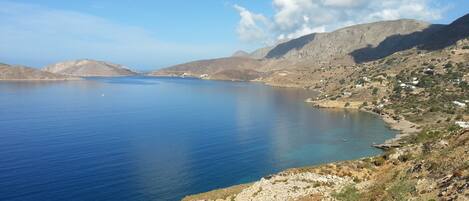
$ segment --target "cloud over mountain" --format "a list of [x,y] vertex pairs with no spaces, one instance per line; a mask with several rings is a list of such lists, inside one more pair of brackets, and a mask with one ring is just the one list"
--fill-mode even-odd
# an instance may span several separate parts
[[382,0],[378,1],[374,0],[273,0],[272,4],[274,8],[274,12],[273,16],[266,16],[260,13],[254,13],[238,5],[234,5],[241,18],[238,27],[238,35],[241,40],[245,42],[251,42],[270,43],[279,40],[296,38],[309,33],[331,31],[346,26],[363,23],[385,20],[391,20],[403,18],[409,18],[423,20],[433,20],[441,18],[442,12],[446,9],[432,0]]

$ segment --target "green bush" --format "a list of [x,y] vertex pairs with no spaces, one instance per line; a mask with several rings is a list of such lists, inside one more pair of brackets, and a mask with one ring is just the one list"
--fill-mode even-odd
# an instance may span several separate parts
[[402,162],[406,162],[412,159],[413,156],[411,154],[407,153],[407,154],[402,155],[398,157],[398,160]]
[[382,157],[377,157],[373,162],[374,165],[376,166],[380,166],[384,165],[385,161],[386,160]]
[[453,67],[452,63],[447,63],[447,65],[446,63],[444,67],[447,68],[452,68]]
[[392,200],[407,200],[407,198],[411,196],[416,190],[415,185],[415,183],[408,181],[399,181],[390,187],[387,191]]
[[346,80],[342,79],[338,82],[342,85],[346,84],[345,83],[345,81]]
[[377,95],[379,89],[375,87],[374,89],[373,87],[372,95]]
[[354,185],[350,185],[345,187],[339,192],[333,193],[332,196],[336,199],[340,201],[356,201],[360,200],[360,194]]

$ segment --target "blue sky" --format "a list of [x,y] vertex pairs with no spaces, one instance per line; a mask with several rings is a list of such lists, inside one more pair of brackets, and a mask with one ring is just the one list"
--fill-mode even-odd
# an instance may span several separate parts
[[220,0],[189,1],[185,0],[160,1],[154,0],[129,1],[93,0],[68,1],[60,0],[22,0],[8,1],[0,0],[0,62],[38,67],[64,60],[87,58],[102,60],[123,64],[136,69],[146,70],[164,67],[193,60],[228,56],[240,49],[251,51],[256,48],[275,43],[279,40],[296,37],[313,32],[331,31],[344,26],[366,22],[402,18],[410,18],[429,21],[435,23],[448,23],[469,12],[469,0],[385,0],[381,1],[367,0]]

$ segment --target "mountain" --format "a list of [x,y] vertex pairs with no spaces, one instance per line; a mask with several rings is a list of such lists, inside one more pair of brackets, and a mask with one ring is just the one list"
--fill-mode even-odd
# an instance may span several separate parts
[[[262,65],[261,61],[255,59],[244,57],[229,57],[223,58],[196,61],[178,65],[155,71],[150,73],[149,75],[156,76],[180,76],[203,77],[213,79],[240,80],[246,80],[245,78],[255,79],[258,76],[252,76],[255,74],[260,75],[260,73],[256,73],[256,69]],[[244,75],[243,71],[250,74],[248,75]]]
[[237,51],[234,53],[233,53],[232,57],[250,57],[250,54],[244,51],[240,50],[238,51]]
[[466,15],[456,20],[452,23],[446,26],[444,26],[439,30],[431,35],[427,41],[421,46],[421,49],[432,50],[441,49],[448,46],[453,45],[458,41],[465,38],[469,37],[469,14]]
[[359,63],[371,61],[388,56],[396,52],[409,49],[415,47],[419,48],[421,50],[432,51],[441,49],[456,44],[457,41],[469,37],[469,13],[448,25],[433,25],[424,30],[404,35],[395,35],[387,38],[376,47],[371,46],[353,51],[350,55]]
[[40,70],[28,67],[20,66],[13,66],[5,64],[0,64],[0,80],[70,80],[79,79],[69,76],[63,75],[47,72]]
[[[378,60],[398,52],[414,48],[425,51],[431,51],[441,49],[454,44],[459,40],[469,37],[469,30],[468,25],[469,15],[465,15],[448,25],[437,25],[415,20],[405,19],[370,23],[351,26],[327,33],[314,33],[280,43],[272,47],[267,47],[256,50],[247,57],[236,57],[198,61],[178,65],[155,71],[151,75],[191,75],[196,77],[202,75],[208,79],[225,79],[252,78],[272,85],[285,86],[307,86],[311,79],[317,79],[315,72],[325,68],[342,67],[349,67],[359,64]],[[214,76],[227,69],[231,71],[228,76]],[[250,74],[243,77],[242,72]],[[246,55],[244,51],[241,55]]]
[[265,56],[276,46],[270,46],[266,47],[260,48],[256,50],[254,50],[254,51],[250,53],[250,57],[256,59],[261,59],[265,58]]
[[[418,32],[430,32],[436,29],[429,23],[413,20],[402,19],[404,20],[384,21],[358,25],[347,27],[328,33],[313,33],[278,45],[266,54],[265,58],[270,59],[275,59],[298,60],[305,61],[311,64],[333,64],[338,60],[348,60],[350,64],[361,62],[349,57],[351,52],[359,49],[379,46],[382,42],[391,37],[410,34]],[[419,44],[414,40],[402,40],[400,41],[393,41],[392,45],[381,49],[379,53],[373,52],[366,52],[370,54],[385,55],[391,53],[397,45],[399,47],[403,46],[407,47]]]
[[121,65],[109,63],[101,61],[89,60],[88,58],[83,60],[70,61],[62,62],[58,63],[47,66],[43,69],[44,71],[66,75],[79,76],[83,77],[92,76],[100,76],[105,77],[110,76],[108,77],[115,76],[127,76],[136,75],[137,73]]

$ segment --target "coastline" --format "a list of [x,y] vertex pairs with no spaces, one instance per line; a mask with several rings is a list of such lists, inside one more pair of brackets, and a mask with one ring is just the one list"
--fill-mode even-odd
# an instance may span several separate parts
[[359,107],[364,103],[359,101],[352,101],[348,102],[344,101],[318,100],[308,99],[304,101],[311,104],[315,107],[319,108],[323,108],[348,109],[358,110],[364,112],[370,113],[376,115],[385,122],[388,127],[393,130],[400,131],[393,138],[387,139],[384,143],[380,144],[374,144],[371,146],[381,149],[386,150],[391,148],[400,147],[401,143],[404,138],[417,133],[421,131],[420,126],[416,124],[406,120],[402,115],[394,116],[386,112],[379,113],[375,112],[371,109],[364,107]]
[[[309,98],[304,101],[310,104],[314,107],[326,109],[348,109],[357,110],[373,114],[379,116],[391,130],[400,131],[392,138],[388,139],[384,142],[380,144],[375,144],[369,145],[377,148],[385,150],[392,148],[400,147],[403,139],[421,131],[420,127],[421,126],[406,120],[402,115],[396,116],[385,112],[383,113],[379,113],[375,112],[371,109],[365,108],[367,107],[362,107],[363,101],[351,101],[329,100],[316,100]],[[156,77],[173,77],[186,78],[206,80],[223,81],[248,82],[252,82],[261,83],[267,86],[273,87],[288,88],[295,88],[307,90],[312,90],[298,85],[286,85],[269,83],[259,80],[246,81],[240,80],[217,79],[205,78],[201,78],[197,76],[190,74],[183,76],[175,74],[148,74],[145,76]]]
[[[236,185],[224,188],[216,189],[206,192],[185,196],[181,201],[217,201],[250,200],[253,196],[258,200],[285,200],[293,198],[297,198],[301,201],[312,200],[334,200],[334,193],[342,190],[348,186],[353,185],[360,184],[360,188],[368,188],[369,182],[373,176],[372,172],[364,167],[375,164],[377,155],[372,156],[343,161],[339,161],[309,166],[290,168],[271,175],[267,175],[257,181],[249,183]],[[391,130],[400,131],[393,138],[387,139],[383,144],[371,144],[369,145],[385,151],[392,148],[401,147],[401,143],[404,137],[409,136],[419,131],[416,124],[410,122],[401,117],[398,121],[390,115],[385,113],[381,114],[361,107],[364,102],[356,101],[347,102],[343,101],[315,100],[309,98],[304,101],[310,104],[314,107],[325,109],[350,109],[373,114],[379,116]],[[276,86],[261,82],[267,86],[273,87],[302,88],[297,86]],[[298,191],[298,186],[309,190]],[[402,153],[392,156],[397,159]],[[310,197],[310,194],[317,195],[317,197]],[[283,194],[282,198],[276,197]]]

